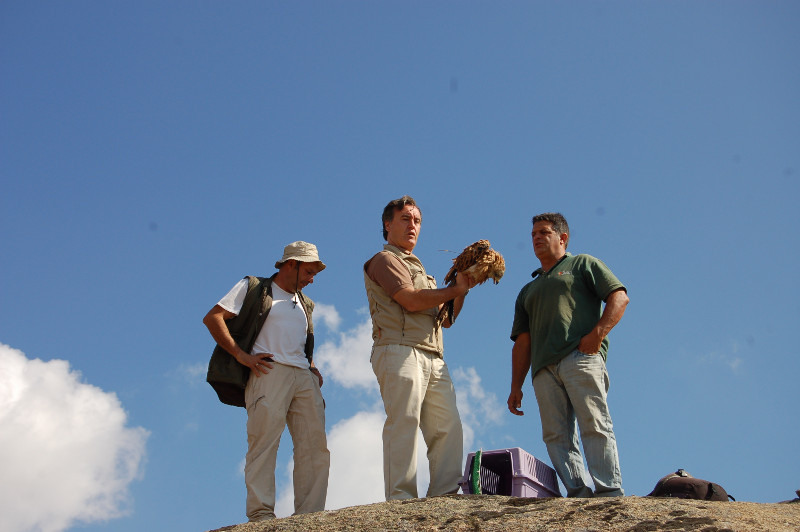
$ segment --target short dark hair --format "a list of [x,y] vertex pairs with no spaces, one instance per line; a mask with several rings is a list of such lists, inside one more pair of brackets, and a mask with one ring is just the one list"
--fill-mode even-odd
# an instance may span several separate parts
[[413,198],[407,195],[405,195],[400,198],[390,201],[383,210],[381,227],[382,225],[382,232],[384,240],[388,240],[388,233],[385,227],[385,223],[393,220],[396,211],[401,210],[408,205],[416,207],[420,214],[420,219],[422,215],[421,210]]
[[552,224],[553,230],[559,234],[567,234],[567,245],[569,240],[569,228],[566,218],[560,213],[543,213],[532,217],[532,225],[538,222],[549,222]]

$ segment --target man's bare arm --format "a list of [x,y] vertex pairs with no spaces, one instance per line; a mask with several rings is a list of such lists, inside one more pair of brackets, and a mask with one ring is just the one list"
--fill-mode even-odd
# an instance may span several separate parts
[[231,335],[225,322],[226,320],[231,319],[237,315],[226,310],[219,305],[215,305],[206,315],[203,319],[203,322],[206,326],[217,344],[230,354],[241,364],[249,368],[258,375],[263,374],[267,374],[272,367],[272,364],[264,358],[272,357],[267,353],[249,354],[239,347]]
[[465,274],[458,274],[456,278],[456,284],[451,286],[435,289],[424,289],[404,288],[397,291],[392,297],[396,301],[408,312],[418,312],[433,308],[437,308],[442,304],[452,299],[461,298],[461,304],[463,307],[463,296],[465,296],[472,283],[470,276]]
[[522,387],[530,369],[531,363],[531,355],[530,351],[531,343],[531,338],[530,333],[525,332],[518,335],[512,348],[512,366],[511,389],[507,403],[509,411],[516,415],[523,416],[524,412],[520,410],[523,396]]
[[624,313],[629,300],[627,293],[624,289],[620,288],[612,293],[607,297],[604,310],[595,327],[586,335],[581,340],[578,346],[579,351],[586,354],[594,354],[599,352],[602,341],[615,326],[619,323]]

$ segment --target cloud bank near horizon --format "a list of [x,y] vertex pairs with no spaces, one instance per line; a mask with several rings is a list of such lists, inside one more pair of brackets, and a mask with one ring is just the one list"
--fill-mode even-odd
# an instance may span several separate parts
[[149,431],[141,427],[127,427],[127,415],[116,395],[81,381],[80,373],[71,369],[67,361],[28,359],[23,352],[0,343],[0,469],[4,477],[0,489],[0,513],[3,517],[2,531],[23,531],[60,532],[76,524],[104,521],[126,515],[129,510],[129,484],[141,477]]

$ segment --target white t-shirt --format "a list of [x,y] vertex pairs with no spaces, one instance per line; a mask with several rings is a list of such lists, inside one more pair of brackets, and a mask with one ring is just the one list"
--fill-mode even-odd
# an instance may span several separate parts
[[[250,354],[263,353],[268,353],[272,355],[275,362],[304,369],[310,366],[304,352],[307,333],[307,319],[298,295],[286,292],[273,282],[272,287],[272,294],[273,300],[270,312],[261,330],[257,336]],[[238,315],[242,307],[248,287],[248,278],[238,282],[217,304],[226,310]]]

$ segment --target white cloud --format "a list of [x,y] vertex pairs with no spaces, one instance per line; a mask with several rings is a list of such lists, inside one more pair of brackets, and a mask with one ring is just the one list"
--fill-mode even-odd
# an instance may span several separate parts
[[743,364],[743,359],[737,357],[730,360],[728,360],[728,366],[735,372],[737,372],[742,364]]
[[315,349],[314,361],[325,377],[333,379],[336,383],[349,389],[356,388],[361,388],[371,391],[378,391],[377,382],[369,360],[372,346],[372,328],[371,321],[368,317],[365,321],[348,331],[338,334],[338,339],[326,341]]
[[140,427],[126,428],[127,417],[116,395],[80,381],[80,373],[70,370],[68,362],[61,360],[30,360],[20,351],[0,343],[0,469],[3,479],[0,485],[0,531],[59,532],[79,522],[89,523],[123,516],[127,512],[129,484],[140,476],[148,432]]
[[206,384],[205,380],[208,368],[208,362],[198,362],[192,364],[184,363],[180,364],[178,368],[169,372],[170,381],[182,381],[182,384],[185,383],[192,387],[199,387]]
[[740,350],[738,342],[733,341],[728,349],[724,351],[716,350],[703,356],[698,359],[698,363],[725,366],[735,373],[739,373],[738,372],[744,363],[743,357],[738,356]]
[[[451,373],[456,391],[458,408],[464,425],[482,427],[488,424],[493,425],[499,425],[503,423],[503,415],[506,407],[505,403],[501,402],[495,394],[486,392],[482,385],[480,376],[474,367],[459,368],[451,369]],[[465,434],[465,446],[467,443],[467,439]]]
[[339,422],[331,428],[328,441],[331,454],[331,470],[329,482],[328,508],[338,508],[360,504],[366,504],[384,501],[381,434],[385,416],[381,410],[359,412],[351,418]]
[[322,303],[314,303],[313,318],[315,323],[320,321],[331,331],[337,331],[341,323],[341,318],[335,306]]

